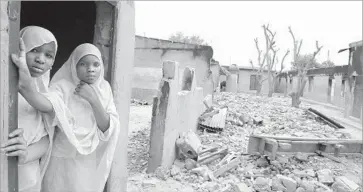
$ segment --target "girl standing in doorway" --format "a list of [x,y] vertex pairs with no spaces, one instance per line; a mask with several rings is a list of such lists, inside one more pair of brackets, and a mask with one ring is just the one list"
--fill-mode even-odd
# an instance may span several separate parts
[[[50,158],[52,142],[49,138],[53,138],[53,131],[44,117],[42,113],[30,105],[25,97],[23,97],[24,93],[21,88],[23,84],[22,74],[24,70],[19,70],[20,78],[19,82],[18,107],[18,129],[9,134],[10,139],[2,145],[1,151],[8,156],[18,156],[18,187],[20,192],[40,192],[41,188],[41,182]],[[28,72],[30,76],[27,80],[29,84],[32,84],[33,88],[41,93],[47,93],[50,77],[50,70],[54,62],[57,50],[57,42],[55,37],[49,30],[36,26],[29,26],[24,28],[20,31],[21,43],[21,52],[19,56],[12,55],[13,63],[21,62],[25,63],[24,67]]]

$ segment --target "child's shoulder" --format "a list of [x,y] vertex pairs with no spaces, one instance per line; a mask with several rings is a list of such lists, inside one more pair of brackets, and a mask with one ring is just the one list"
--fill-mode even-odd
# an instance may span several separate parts
[[65,79],[62,79],[60,80],[53,83],[52,82],[50,86],[54,88],[63,90],[64,91],[69,89],[75,86],[69,81]]

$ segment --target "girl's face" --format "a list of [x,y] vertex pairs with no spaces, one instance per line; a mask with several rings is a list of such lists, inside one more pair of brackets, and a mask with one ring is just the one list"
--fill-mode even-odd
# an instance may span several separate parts
[[26,59],[28,67],[29,70],[32,77],[39,77],[41,76],[49,70],[54,63],[55,55],[55,46],[54,42],[49,42],[51,43],[44,44],[41,46],[35,48],[26,53]]
[[77,75],[80,80],[85,82],[89,84],[92,84],[96,82],[100,75],[101,71],[101,64],[99,60],[96,56],[92,55],[86,55],[80,59],[76,66]]

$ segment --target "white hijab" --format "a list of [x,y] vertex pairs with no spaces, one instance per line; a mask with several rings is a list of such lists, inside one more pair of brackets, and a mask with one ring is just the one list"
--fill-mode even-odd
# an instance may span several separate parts
[[[55,114],[55,120],[53,125],[57,125],[66,136],[68,140],[76,149],[81,155],[87,155],[95,152],[97,157],[97,164],[96,168],[98,173],[96,177],[98,177],[99,184],[96,191],[102,191],[109,174],[120,130],[119,116],[113,101],[113,95],[109,83],[103,78],[104,70],[101,54],[98,48],[91,44],[86,43],[80,45],[74,50],[69,58],[57,72],[54,76],[51,81],[49,94],[45,95],[52,103]],[[100,76],[95,83],[91,86],[95,91],[105,110],[110,116],[110,127],[104,134],[98,127],[93,113],[92,108],[88,102],[79,96],[74,94],[74,90],[80,81],[77,75],[76,66],[80,59],[87,55],[93,55],[97,57],[101,64],[101,71]],[[61,149],[66,146],[55,146],[53,150]],[[102,141],[102,147],[99,147],[100,141]],[[58,153],[54,151],[55,156]]]
[[[41,113],[31,106],[24,98],[19,92],[18,97],[18,128],[24,128],[24,138],[28,145],[36,142],[40,140],[46,133],[44,129],[44,125],[42,119]],[[48,43],[55,42],[55,52],[57,52],[57,41],[53,34],[48,30],[44,28],[36,26],[27,26],[20,31],[20,36],[23,40],[25,45],[25,49],[26,53],[37,47],[41,46]],[[41,76],[33,79],[34,83],[38,92],[44,93],[48,92],[48,89],[50,77],[50,70],[49,70]]]

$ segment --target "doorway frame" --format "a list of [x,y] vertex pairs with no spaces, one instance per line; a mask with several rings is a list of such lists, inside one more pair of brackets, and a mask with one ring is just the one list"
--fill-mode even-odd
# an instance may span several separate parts
[[[113,29],[112,38],[110,41],[110,54],[108,70],[106,79],[110,82],[111,87],[114,94],[116,108],[120,115],[120,121],[128,119],[128,115],[123,115],[129,113],[129,105],[131,94],[131,83],[132,75],[127,74],[129,70],[133,67],[135,29],[131,29],[134,25],[134,9],[134,1],[105,1],[113,6],[113,12],[112,21]],[[8,44],[3,44],[3,30],[1,33],[2,45],[6,45],[6,47],[1,47],[2,64],[0,66],[0,88],[1,92],[0,99],[1,108],[0,112],[0,144],[8,140],[8,134],[12,131],[18,128],[18,113],[17,109],[18,105],[18,72],[11,59],[10,55],[19,51],[19,38],[21,1],[1,1],[1,14],[6,13],[7,18],[1,18],[1,27],[7,26],[7,33],[4,38],[8,38]],[[125,167],[126,171],[122,170],[111,171],[110,176],[105,186],[104,191],[118,190],[123,191],[126,189],[127,176],[127,156],[125,161],[124,156],[127,152],[127,135],[124,136],[121,131],[118,144],[118,154],[115,154],[114,161],[112,167],[116,168]],[[0,191],[18,192],[18,172],[17,166],[18,162],[17,158],[11,157],[7,157],[3,154],[0,154],[0,167],[2,171],[0,180],[1,186]],[[128,131],[128,122],[121,122],[121,126]],[[131,28],[126,32],[119,31],[120,28]],[[117,40],[127,42],[124,46]],[[122,67],[126,67],[126,71],[122,71]],[[122,181],[116,186],[116,181]],[[118,66],[117,63],[121,64],[125,66]],[[131,16],[130,18],[124,18]],[[126,13],[121,12],[126,11]]]

